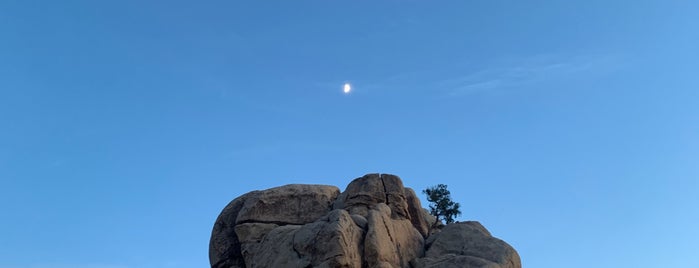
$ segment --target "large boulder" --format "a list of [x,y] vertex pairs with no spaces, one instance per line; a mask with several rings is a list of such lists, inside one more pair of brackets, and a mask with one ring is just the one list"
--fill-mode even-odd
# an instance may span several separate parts
[[[242,245],[241,252],[247,267],[362,267],[362,251],[364,231],[345,210],[335,210],[315,222],[303,225],[291,225],[279,226],[272,224],[250,223],[236,225],[236,230],[241,230],[238,235]],[[261,233],[264,233],[263,239],[258,238]]]
[[244,204],[240,210],[236,220],[236,224],[251,222],[257,222],[281,224],[303,224],[313,222],[328,213],[332,209],[332,204],[340,193],[339,189],[336,186],[292,184],[257,192],[245,200]]
[[220,214],[214,225],[210,242],[209,255],[212,268],[275,267],[440,267],[522,268],[517,252],[503,241],[493,237],[483,226],[476,222],[470,222],[442,225],[422,208],[418,197],[412,189],[404,187],[399,177],[386,174],[368,174],[352,181],[342,193],[335,186],[293,184],[245,194],[231,201]]
[[[223,210],[215,222],[210,241],[209,252],[210,261],[213,268],[221,268],[246,267],[242,252],[242,245],[238,234],[248,234],[252,232],[255,239],[262,239],[271,228],[260,228],[261,224],[285,225],[290,224],[300,224],[312,222],[321,217],[331,210],[332,204],[339,194],[339,190],[336,186],[292,184],[273,188],[262,191],[253,191],[245,194],[231,201]],[[245,225],[249,223],[254,225]]]
[[368,174],[352,181],[334,203],[334,209],[346,209],[353,214],[358,214],[367,217],[370,209],[375,205],[381,203],[388,205],[391,209],[391,217],[399,219],[406,219],[409,217],[408,210],[408,206],[402,181],[397,176],[388,174]]
[[353,180],[339,196],[334,203],[333,208],[338,209],[343,209],[348,211],[352,214],[360,215],[364,217],[368,217],[368,212],[372,205],[386,202],[386,196],[383,183],[379,174],[368,174],[364,176]]
[[413,262],[414,267],[463,267],[468,268],[472,267],[507,268],[517,268],[521,267],[520,258],[515,249],[505,242],[492,236],[479,222],[472,221],[450,224],[446,225],[441,232],[435,234],[429,237],[427,241],[425,258],[418,259]]

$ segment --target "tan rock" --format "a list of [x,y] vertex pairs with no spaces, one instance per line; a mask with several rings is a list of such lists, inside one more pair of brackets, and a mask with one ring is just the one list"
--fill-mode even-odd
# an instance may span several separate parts
[[351,217],[357,226],[359,226],[361,229],[366,230],[367,224],[367,219],[364,217],[360,215],[356,214],[352,214]]
[[519,256],[513,248],[503,241],[493,237],[479,222],[467,222],[443,225],[421,207],[419,199],[413,190],[405,187],[397,176],[382,174],[369,174],[352,181],[341,194],[335,186],[309,185],[288,185],[261,191],[253,191],[231,201],[218,216],[212,232],[209,251],[211,268],[274,267],[392,267],[444,267],[521,268]]
[[[351,216],[344,210],[335,210],[313,223],[306,224],[302,226],[296,225],[287,225],[274,228],[273,224],[248,223],[236,226],[242,243],[241,250],[247,267],[361,267],[362,261],[361,250],[364,231],[356,225]],[[263,240],[257,240],[260,233],[265,233]],[[271,226],[272,230],[266,231]]]
[[[429,237],[427,241],[427,250],[424,258],[414,262],[415,267],[447,267],[446,263],[457,264],[457,267],[482,267],[505,268],[521,268],[521,263],[519,255],[512,247],[502,240],[492,237],[488,231],[479,223],[474,221],[469,221],[445,225],[441,232],[435,234]],[[466,264],[470,266],[458,266]]]
[[338,197],[333,206],[334,209],[344,209],[350,212],[350,214],[357,214],[367,218],[369,208],[377,203],[386,203],[386,196],[380,174],[368,174],[350,182],[343,193]]
[[409,220],[405,219],[393,219],[391,216],[391,209],[386,205],[381,203],[376,205],[375,209],[369,211],[367,236],[366,234],[364,245],[364,259],[369,267],[408,267],[411,260],[422,256],[424,251],[424,241],[422,235],[414,228]]
[[280,225],[287,224],[297,224],[299,225],[313,222],[328,213],[332,209],[332,204],[340,192],[336,186],[292,184],[260,191],[246,199],[238,215],[236,224],[253,222],[264,223],[272,223]]
[[410,188],[405,188],[405,197],[410,221],[418,232],[426,239],[429,234],[429,230],[430,226],[423,214],[423,209],[417,196],[415,192]]
[[362,263],[362,248],[364,232],[355,222],[346,210],[334,210],[320,220],[310,224],[305,225],[297,231],[294,237],[294,249],[304,261],[309,263],[313,267],[361,267]]
[[300,258],[300,256],[295,252],[293,242],[295,233],[302,227],[298,225],[286,225],[275,228],[268,233],[260,243],[249,244],[249,247],[243,249],[242,255],[245,259],[245,263],[247,268],[278,267],[293,267],[304,268],[309,266],[309,262]]
[[400,178],[394,175],[386,174],[368,174],[352,181],[334,203],[333,208],[338,209],[346,209],[352,214],[356,214],[368,217],[368,210],[376,204],[383,203],[388,205],[391,209],[391,216],[398,219],[409,219],[408,206],[402,182]]
[[386,200],[386,204],[391,208],[391,216],[396,219],[409,219],[408,206],[406,199],[405,188],[403,184],[401,179],[397,176],[389,174],[381,174],[381,179],[383,183],[387,201]]

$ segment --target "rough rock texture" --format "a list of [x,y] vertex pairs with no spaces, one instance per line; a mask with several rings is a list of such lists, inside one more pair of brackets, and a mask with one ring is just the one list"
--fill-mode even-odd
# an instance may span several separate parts
[[427,241],[427,250],[424,258],[413,261],[413,267],[475,267],[510,268],[521,267],[520,258],[517,252],[510,246],[502,240],[492,237],[490,233],[478,222],[472,221],[450,224],[446,225],[441,232],[435,234],[429,237]]
[[493,237],[479,222],[465,222],[446,225],[435,224],[435,219],[421,207],[419,199],[412,189],[404,187],[399,177],[387,174],[368,174],[352,181],[342,193],[335,186],[293,184],[260,191],[250,192],[235,199],[226,206],[216,220],[210,242],[209,255],[211,268],[265,267],[464,267],[521,268],[520,260],[516,251],[505,242]]
[[[434,223],[434,219],[431,223],[423,214],[423,210],[424,211],[416,194],[411,188],[405,188],[405,194],[408,207],[408,212],[410,216],[410,220],[417,231],[426,239],[429,234],[429,230],[430,224]],[[429,216],[433,217],[428,213]]]
[[246,267],[242,255],[240,242],[235,230],[235,224],[238,213],[244,204],[247,197],[255,194],[258,192],[250,192],[235,199],[228,204],[219,215],[213,227],[209,248],[209,258],[212,268]]
[[333,202],[340,193],[339,188],[332,186],[291,184],[262,191],[248,197],[239,212],[236,221],[237,224],[249,222],[256,222],[286,224],[303,224],[312,222],[323,216],[329,212]]
[[[274,229],[260,227],[262,225],[245,226],[250,223],[254,224],[265,223],[274,225],[301,224],[312,222],[328,213],[331,209],[332,203],[339,194],[339,190],[336,186],[291,184],[262,191],[253,191],[236,198],[227,205],[218,217],[214,226],[210,240],[209,257],[211,265],[216,268],[246,267],[245,252],[250,252],[250,248],[255,248],[259,240],[265,237],[266,233]],[[238,233],[251,236],[243,238],[249,241],[242,243]]]
[[294,240],[294,248],[298,254],[304,259],[305,263],[309,264],[314,267],[361,267],[362,263],[362,258],[361,253],[364,231],[345,210],[334,210],[320,220],[313,223],[304,225],[295,235]]
[[376,205],[376,208],[369,211],[367,236],[365,238],[364,258],[369,267],[408,267],[408,262],[413,259],[420,257],[424,254],[424,240],[421,234],[414,228],[409,220],[405,219],[393,219],[391,216],[391,208],[382,203]]

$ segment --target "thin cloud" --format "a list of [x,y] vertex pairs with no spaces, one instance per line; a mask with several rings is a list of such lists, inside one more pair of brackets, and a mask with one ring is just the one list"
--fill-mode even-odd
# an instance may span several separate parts
[[512,61],[459,77],[445,79],[435,83],[435,87],[440,89],[450,96],[461,96],[486,91],[510,89],[522,86],[536,84],[568,78],[584,76],[590,76],[611,71],[618,67],[618,63],[613,57],[605,56],[590,56],[570,58],[565,58],[549,56],[539,56],[531,58]]
[[[459,76],[444,77],[438,69],[416,70],[394,74],[376,81],[357,81],[363,83],[352,83],[356,90],[355,94],[388,94],[399,91],[403,94],[437,95],[444,97],[456,97],[487,92],[497,92],[515,89],[519,87],[541,84],[569,79],[585,79],[612,72],[620,68],[621,62],[617,56],[609,55],[587,55],[571,56],[549,55],[539,55],[526,58],[506,59],[500,59],[481,67],[471,65],[471,69],[479,69]],[[324,82],[315,84],[316,86],[326,88],[335,88],[339,91],[342,81],[337,81],[330,83]]]

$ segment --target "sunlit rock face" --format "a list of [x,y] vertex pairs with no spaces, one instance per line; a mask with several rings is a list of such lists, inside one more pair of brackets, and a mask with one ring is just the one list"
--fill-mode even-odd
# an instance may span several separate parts
[[464,222],[440,226],[439,230],[430,229],[435,219],[426,213],[412,189],[404,187],[400,177],[388,174],[368,174],[352,181],[342,193],[336,186],[292,184],[260,191],[253,191],[236,198],[225,207],[217,219],[210,238],[209,257],[212,268],[267,267],[464,267],[521,268],[520,259],[516,251],[505,242],[493,237],[479,222]]

